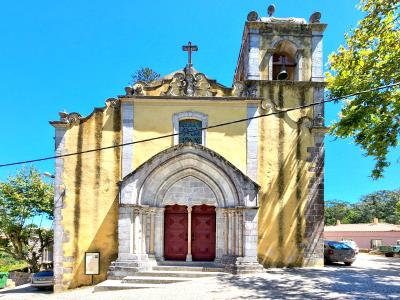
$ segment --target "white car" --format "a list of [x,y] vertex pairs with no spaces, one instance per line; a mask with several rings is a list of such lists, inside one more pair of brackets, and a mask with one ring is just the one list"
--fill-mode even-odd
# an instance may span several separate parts
[[343,240],[340,242],[344,243],[350,247],[355,251],[355,254],[358,254],[359,252],[359,248],[355,242],[351,240]]

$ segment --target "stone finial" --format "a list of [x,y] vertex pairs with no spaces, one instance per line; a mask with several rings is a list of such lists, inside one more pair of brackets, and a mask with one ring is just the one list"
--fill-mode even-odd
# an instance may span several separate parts
[[319,12],[315,12],[310,16],[309,21],[309,23],[320,23],[321,15],[321,13]]
[[272,4],[270,5],[269,5],[267,10],[269,18],[270,16],[271,18],[274,13],[275,11],[275,6],[276,5]]
[[252,22],[257,21],[258,19],[258,13],[254,11],[252,11],[248,13],[247,17],[247,21]]

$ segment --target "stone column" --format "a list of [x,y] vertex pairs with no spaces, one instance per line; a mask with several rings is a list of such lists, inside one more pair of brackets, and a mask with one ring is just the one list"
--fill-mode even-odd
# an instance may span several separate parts
[[233,229],[232,244],[232,253],[235,257],[237,254],[237,222],[236,217],[237,219],[236,211],[234,208],[231,212],[232,216],[232,225]]
[[238,256],[242,257],[243,255],[243,211],[240,207],[237,212],[238,218]]
[[164,260],[164,212],[165,208],[156,208],[155,223],[155,237],[154,241],[155,255],[159,260]]
[[141,236],[142,240],[141,247],[141,252],[142,254],[147,253],[146,237],[147,233],[147,213],[148,213],[147,209],[143,209],[142,212],[142,219],[141,228],[142,232]]
[[229,255],[229,221],[228,217],[229,217],[227,209],[224,209],[223,213],[224,217],[224,253],[225,255]]
[[133,207],[132,212],[131,233],[132,239],[131,237],[132,244],[131,242],[132,248],[130,249],[132,249],[131,253],[134,254],[141,254],[142,233],[142,228],[141,222],[142,216],[141,208],[137,207]]
[[150,230],[149,247],[149,254],[153,256],[154,256],[155,253],[154,248],[154,239],[155,233],[154,235],[155,225],[155,208],[151,208],[149,212],[150,214]]
[[214,259],[218,260],[221,259],[223,254],[225,254],[224,251],[224,242],[225,244],[224,235],[224,225],[225,227],[223,212],[224,210],[221,208],[216,208],[216,258]]
[[233,239],[233,229],[234,231],[233,222],[233,215],[231,209],[228,209],[228,225],[229,223],[228,232],[228,253],[229,255],[233,255],[234,254],[233,250],[234,246]]
[[191,241],[192,241],[191,237],[192,233],[191,224],[192,207],[188,207],[187,209],[188,213],[188,252],[187,254],[186,261],[192,261],[191,246]]

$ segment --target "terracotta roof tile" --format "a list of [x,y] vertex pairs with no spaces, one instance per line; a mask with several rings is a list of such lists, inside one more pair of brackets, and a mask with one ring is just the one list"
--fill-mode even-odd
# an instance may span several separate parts
[[350,232],[354,231],[355,232],[388,232],[399,231],[400,233],[400,225],[397,225],[385,223],[380,223],[376,224],[372,223],[364,223],[362,224],[343,224],[331,226],[325,226],[325,229],[324,227],[325,232]]

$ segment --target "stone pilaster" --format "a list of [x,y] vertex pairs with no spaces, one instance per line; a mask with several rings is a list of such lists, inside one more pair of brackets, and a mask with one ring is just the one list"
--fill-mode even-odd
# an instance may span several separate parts
[[[64,170],[64,158],[56,158],[55,161],[54,195],[54,247],[53,251],[54,287],[54,292],[59,292],[63,290],[63,279],[64,269],[63,265],[64,259],[63,243],[65,236],[64,229],[62,223],[62,216],[63,200],[65,193],[65,187],[63,184],[62,178]],[[55,126],[55,155],[57,156],[65,153],[65,141],[66,125]]]
[[[133,137],[134,115],[134,107],[132,102],[121,102],[122,134],[122,144],[133,142]],[[133,159],[134,145],[133,144],[121,147],[121,167],[122,179],[133,170],[132,163]]]
[[[258,169],[258,151],[259,129],[259,119],[254,119],[248,120],[247,129],[247,174],[253,181],[257,181]],[[247,109],[247,117],[250,118],[255,117],[259,115],[258,108],[258,104],[248,104]]]
[[248,56],[248,68],[247,79],[250,80],[256,80],[260,79],[260,73],[259,69],[260,63],[260,35],[258,30],[256,29],[250,29],[249,32],[248,41],[249,45],[248,47],[249,51]]

